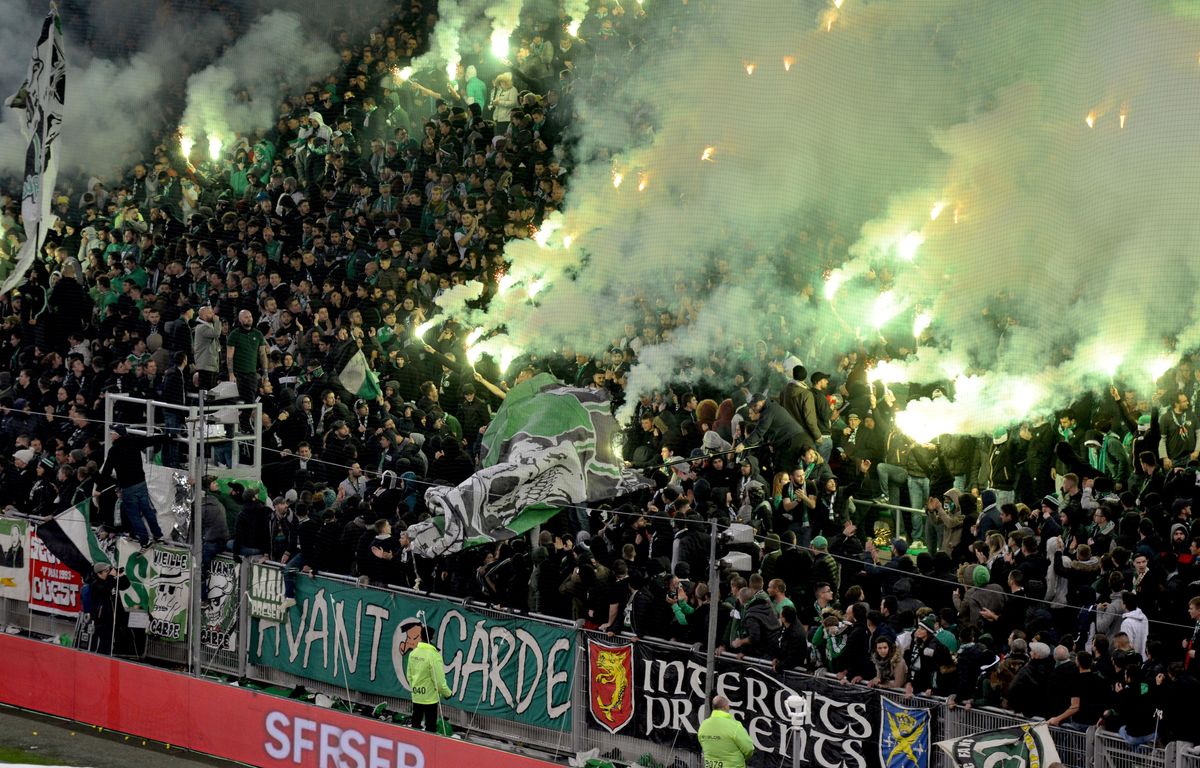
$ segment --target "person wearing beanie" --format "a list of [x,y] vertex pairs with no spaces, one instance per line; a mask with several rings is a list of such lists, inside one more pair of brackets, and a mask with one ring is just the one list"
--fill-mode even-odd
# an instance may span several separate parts
[[959,613],[959,626],[969,624],[978,626],[983,608],[998,613],[1003,609],[1005,594],[1001,586],[990,582],[991,576],[988,568],[978,564],[970,573],[970,579],[964,595],[960,595],[959,589],[953,592],[954,606]]
[[991,581],[990,573],[987,567],[982,565],[978,565],[974,569],[972,576],[973,585],[977,587],[986,587]]
[[938,681],[938,673],[941,668],[951,666],[953,662],[950,652],[936,637],[937,629],[936,617],[932,614],[927,614],[917,625],[913,632],[912,641],[905,653],[905,662],[908,669],[905,691],[907,696],[918,695],[931,695],[936,687],[942,688],[953,681]]
[[835,594],[840,582],[840,564],[828,551],[828,540],[823,536],[816,536],[810,544],[814,561],[812,568],[812,583],[824,582],[829,584],[835,588]]
[[1001,530],[1001,523],[999,507],[996,492],[990,488],[982,492],[980,498],[982,509],[976,528],[976,541],[985,541],[988,533]]

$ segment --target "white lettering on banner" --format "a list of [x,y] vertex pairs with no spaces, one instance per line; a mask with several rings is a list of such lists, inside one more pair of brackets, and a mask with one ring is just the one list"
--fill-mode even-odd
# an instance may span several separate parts
[[[794,691],[775,678],[767,679],[751,670],[719,672],[715,684],[716,693],[728,698],[758,750],[775,750],[783,757],[789,757],[794,744],[785,700],[795,692],[808,697],[813,727],[802,732],[802,750],[812,746],[813,763],[821,768],[866,768],[866,741],[873,733],[867,714],[867,703],[838,701],[810,691]],[[704,667],[699,662],[649,658],[641,660],[640,686],[642,726],[647,737],[658,731],[696,733],[705,713],[692,705],[703,700]]]
[[36,534],[31,538],[30,545],[31,555],[33,559],[49,564],[56,564],[60,562],[49,549],[45,547],[44,542]]
[[150,634],[156,635],[168,639],[172,639],[176,640],[181,639],[182,628],[179,623],[167,620],[157,619],[151,619],[149,629]]
[[301,717],[291,718],[283,712],[273,711],[266,716],[264,726],[266,733],[264,748],[267,755],[276,760],[289,760],[297,765],[304,764],[307,754],[316,755],[318,768],[425,768],[424,751],[414,745],[376,735],[366,735],[355,729],[343,729],[333,725]]
[[305,632],[305,628],[310,610],[310,605],[309,601],[304,601],[300,607],[301,613],[300,620],[295,631],[293,630],[291,622],[286,620],[282,622],[286,638],[289,662],[295,663],[300,651],[300,646]]
[[[525,629],[495,624],[452,609],[444,611],[434,632],[438,647],[457,649],[446,662],[447,683],[461,703],[469,694],[492,707],[511,709],[517,715],[544,706],[548,715],[555,720],[570,712],[571,665],[562,660],[573,652],[571,637],[562,637],[543,648],[534,634]],[[260,658],[271,640],[264,635],[274,631],[274,653],[279,657],[281,643],[288,663],[332,674],[337,679],[358,672],[360,661],[368,662],[365,644],[370,642],[368,676],[373,683],[382,674],[407,689],[404,652],[407,635],[392,630],[388,646],[383,648],[383,632],[394,610],[357,600],[351,607],[353,618],[346,616],[346,603],[322,587],[314,596],[302,600],[292,611],[293,620],[281,624],[259,619],[256,644]],[[365,627],[362,614],[366,614],[370,626]],[[538,693],[544,685],[545,703]]]
[[329,667],[328,641],[329,635],[327,624],[327,612],[325,598],[325,589],[320,589],[314,599],[312,614],[308,630],[305,636],[305,652],[303,665],[307,668],[309,664],[310,655],[313,643],[319,640],[322,656],[322,667]]
[[[518,672],[517,677],[518,687],[527,679],[527,659],[531,654],[534,658],[534,671],[542,670],[544,663],[544,658],[540,647],[532,636],[525,629],[519,629],[515,632],[520,640],[520,651],[518,655]],[[516,692],[517,700],[515,704],[517,711],[525,712],[531,704],[533,697],[536,693],[536,685],[526,686],[524,694],[520,686]],[[536,673],[534,677],[536,682]]]
[[361,626],[362,614],[361,610],[355,610],[355,642],[351,643],[346,628],[344,620],[345,601],[337,601],[334,605],[334,653],[333,674],[336,678],[339,674],[339,662],[344,655],[347,674],[353,674],[357,671],[358,655],[358,639],[361,635]]
[[[570,710],[569,677],[571,670],[569,665],[565,665],[563,670],[559,672],[558,657],[562,654],[569,654],[571,650],[571,641],[564,637],[554,642],[547,657],[546,710],[548,717],[556,719],[564,715]],[[568,693],[561,704],[555,705],[555,689],[560,686],[568,687]]]
[[374,619],[373,625],[370,664],[369,670],[370,674],[370,680],[374,681],[377,677],[378,663],[378,653],[383,625],[388,621],[391,612],[382,606],[368,605],[365,609],[366,614]]
[[[487,638],[491,653],[489,675],[492,691],[489,702],[492,706],[496,705],[497,694],[501,697],[508,706],[512,707],[514,703],[512,694],[509,690],[503,678],[504,668],[512,657],[514,652],[514,639],[512,633],[502,627],[493,627],[490,632],[485,629],[485,622],[481,620],[476,627],[476,632],[483,635]],[[523,681],[517,680],[518,687]]]
[[[560,717],[570,710],[570,695],[565,696],[565,702],[555,705],[555,691],[561,685],[568,685],[570,670],[558,671],[557,661],[559,656],[572,650],[568,638],[557,639],[547,652],[540,647],[536,638],[526,630],[512,631],[504,627],[488,627],[485,619],[478,620],[472,626],[459,611],[449,610],[443,616],[437,635],[438,647],[448,648],[447,636],[461,647],[446,663],[447,683],[461,701],[470,685],[472,675],[478,675],[482,698],[494,707],[500,699],[519,714],[526,712],[535,704],[535,695],[544,675],[546,682],[546,712],[552,718]],[[514,688],[504,678],[505,671],[515,660],[516,664]],[[396,664],[402,678],[404,666]],[[460,649],[465,644],[466,652]]]
[[49,578],[39,574],[34,575],[31,582],[31,593],[34,600],[64,607],[71,607],[77,604],[78,585],[61,581],[54,574],[48,573]]

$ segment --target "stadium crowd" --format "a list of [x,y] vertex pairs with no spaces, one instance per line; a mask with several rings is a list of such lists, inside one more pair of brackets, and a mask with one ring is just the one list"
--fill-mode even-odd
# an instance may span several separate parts
[[[404,529],[425,515],[424,488],[460,483],[478,466],[479,438],[512,380],[536,369],[624,401],[625,376],[640,353],[686,323],[729,264],[679,279],[677,306],[635,301],[623,333],[600,358],[566,349],[551,357],[524,355],[504,372],[489,357],[467,365],[466,328],[437,322],[424,338],[415,329],[436,315],[434,297],[471,279],[484,283],[484,306],[505,270],[504,243],[531,236],[541,218],[562,205],[574,157],[572,90],[619,76],[618,62],[639,44],[645,12],[597,3],[575,39],[557,23],[529,20],[517,31],[514,61],[497,61],[477,39],[455,80],[419,72],[406,82],[393,73],[426,45],[433,2],[412,0],[362,42],[334,32],[342,64],[326,78],[281,102],[275,127],[226,147],[219,160],[183,156],[169,125],[156,152],[122,177],[64,184],[55,201],[56,225],[22,288],[0,298],[7,351],[0,408],[0,505],[43,516],[98,494],[95,522],[113,528],[114,483],[122,489],[123,526],[145,543],[162,535],[133,491],[139,478],[117,446],[163,445],[163,463],[182,465],[180,444],[119,433],[109,457],[104,456],[103,397],[110,392],[183,404],[222,381],[234,382],[241,402],[261,402],[266,503],[255,487],[218,490],[219,465],[203,480],[205,559],[229,549],[238,557],[265,556],[298,570],[353,575],[373,584],[408,586],[586,622],[599,631],[704,643],[709,611],[717,611],[720,652],[770,660],[780,669],[820,669],[850,682],[948,696],[954,705],[993,704],[1070,728],[1104,723],[1136,744],[1183,736],[1200,664],[1200,530],[1192,522],[1200,444],[1192,403],[1200,394],[1200,373],[1187,356],[1150,391],[1084,392],[1070,408],[986,435],[947,435],[919,444],[900,432],[893,417],[911,397],[953,395],[953,383],[924,388],[871,380],[872,365],[901,350],[861,346],[810,372],[792,352],[807,348],[767,320],[709,355],[703,375],[639,399],[621,445],[625,462],[655,480],[653,492],[562,512],[537,533],[431,561],[415,557]],[[721,567],[721,595],[710,595],[708,520],[749,525],[754,536],[722,535],[720,555],[745,554],[750,568]],[[844,260],[846,240],[832,221],[797,237],[796,252],[817,253],[824,269]],[[360,349],[383,383],[378,398],[360,399],[337,376]],[[6,251],[13,255],[21,237],[15,196],[1,200]],[[781,269],[781,287],[812,296],[811,279]],[[135,425],[141,415],[124,405],[117,419]],[[166,420],[163,429],[177,436],[182,422]]]

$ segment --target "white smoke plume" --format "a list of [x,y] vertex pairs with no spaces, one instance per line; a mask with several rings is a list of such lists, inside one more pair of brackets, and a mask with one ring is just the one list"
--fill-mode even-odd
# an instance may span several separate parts
[[489,3],[485,0],[438,0],[438,20],[431,35],[427,51],[413,60],[412,65],[417,72],[439,69],[443,71],[453,72],[462,58],[460,53],[465,29],[481,22]]
[[[513,279],[487,320],[506,327],[512,343],[545,352],[564,344],[598,353],[623,335],[624,322],[646,323],[629,298],[672,313],[676,326],[665,343],[644,352],[630,379],[629,399],[679,378],[695,378],[717,339],[772,340],[814,368],[850,348],[921,354],[902,367],[916,381],[958,380],[957,407],[939,406],[944,424],[973,432],[1068,402],[1072,392],[1121,380],[1146,388],[1150,369],[1200,340],[1193,308],[1200,267],[1185,255],[1197,245],[1200,161],[1190,95],[1200,83],[1200,18],[1175,13],[1168,3],[990,1],[973,3],[845,0],[844,4],[712,2],[709,12],[652,6],[645,41],[623,65],[608,62],[576,87],[575,107],[583,116],[579,158],[561,225],[543,245],[523,240],[509,247]],[[544,282],[535,301],[521,294],[519,279]],[[839,284],[826,298],[821,272],[832,267]]]
[[227,50],[215,63],[188,79],[188,105],[181,122],[184,132],[219,137],[227,143],[234,135],[242,135],[270,127],[275,121],[281,99],[312,79],[328,72],[337,63],[337,55],[327,42],[306,33],[300,15],[283,11],[275,11],[259,19],[246,34]]
[[[90,0],[85,3],[61,3],[68,66],[66,106],[60,144],[63,173],[83,172],[103,177],[126,169],[131,163],[149,159],[154,142],[173,128],[183,101],[180,92],[186,79],[234,43],[242,24],[264,44],[293,41],[306,49],[321,45],[334,27],[360,33],[365,22],[376,23],[387,7],[386,0],[349,0],[337,4],[310,0],[245,0],[226,4],[220,12],[190,2],[151,0]],[[6,54],[0,64],[0,97],[8,98],[22,82],[41,20],[23,0],[0,0],[0,45]],[[8,109],[0,112],[0,174],[23,170],[25,143]],[[251,26],[249,22],[274,9],[289,11],[302,20],[304,35],[264,34],[262,24]],[[249,66],[268,67],[255,57],[244,57],[248,70],[235,73],[234,83],[257,77]],[[265,101],[269,105],[268,126],[273,118],[280,82],[271,82]],[[280,61],[289,60],[290,48],[272,52]],[[239,63],[226,59],[225,72]],[[299,68],[305,74],[314,71],[306,64]],[[328,55],[317,57],[331,67]],[[267,127],[252,119],[253,128]],[[248,110],[241,108],[235,111],[243,117]]]
[[469,40],[490,38],[491,51],[501,59],[509,56],[508,39],[519,24],[523,5],[523,0],[438,0],[438,21],[431,35],[429,50],[413,60],[412,65],[416,73],[440,69],[452,78],[461,59],[461,51],[465,49]]

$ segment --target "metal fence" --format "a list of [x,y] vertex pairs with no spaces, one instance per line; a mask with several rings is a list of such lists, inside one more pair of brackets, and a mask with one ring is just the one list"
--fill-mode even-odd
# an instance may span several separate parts
[[1176,742],[1168,747],[1174,747],[1176,760],[1175,764],[1175,768],[1200,768],[1200,745],[1196,745],[1186,742]]
[[[203,409],[205,426],[201,441],[205,455],[204,464],[222,477],[255,480],[261,480],[262,460],[261,404],[214,404],[210,401]],[[149,435],[165,424],[167,414],[175,417],[178,423],[175,440],[181,458],[189,454],[191,443],[184,423],[199,416],[199,406],[181,406],[155,400],[149,400],[108,393],[104,400],[104,428],[103,438],[105,454],[111,447],[110,428],[116,423],[130,424],[132,433]],[[251,421],[251,430],[243,433],[236,425],[241,417]]]
[[[614,639],[561,619],[523,614],[521,620],[575,629],[577,635],[570,727],[559,730],[532,726],[446,706],[442,714],[455,730],[476,742],[554,758],[561,762],[578,753],[596,749],[599,755],[633,765],[646,755],[668,768],[701,768],[700,755],[670,743],[660,743],[628,733],[611,734],[593,723],[589,714],[589,666],[587,643],[589,637],[611,643]],[[1200,768],[1200,751],[1184,741],[1160,747],[1131,748],[1120,735],[1093,727],[1086,732],[1050,727],[1063,764],[1069,768]],[[331,685],[268,667],[249,663],[249,613],[245,585],[249,583],[249,562],[242,564],[236,652],[205,647],[201,665],[201,674],[220,673],[287,688],[303,685],[309,691],[369,706],[385,703],[392,711],[406,713],[411,709],[407,700],[359,693],[344,686]],[[949,708],[941,698],[905,697],[902,692],[884,691],[880,694],[905,706],[930,709],[931,742],[1029,722],[1013,714],[989,707]],[[75,635],[76,620],[33,611],[26,602],[0,598],[0,625],[7,631],[65,640]],[[187,644],[147,638],[146,658],[170,667],[188,669]],[[513,613],[473,602],[392,588],[410,599],[432,603],[447,601],[496,618],[513,619]],[[694,651],[690,647],[667,641],[642,639],[637,642],[675,651]],[[936,748],[929,762],[930,768],[953,768],[950,757]],[[766,665],[759,661],[730,659],[725,662],[763,669]],[[343,578],[348,585],[357,584],[355,579]]]

